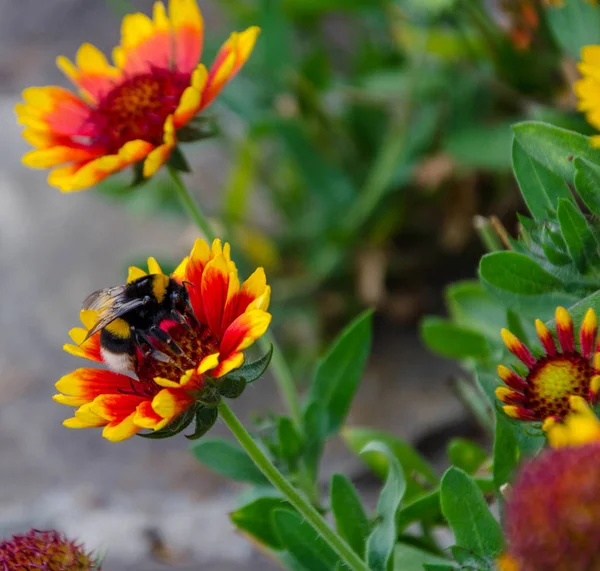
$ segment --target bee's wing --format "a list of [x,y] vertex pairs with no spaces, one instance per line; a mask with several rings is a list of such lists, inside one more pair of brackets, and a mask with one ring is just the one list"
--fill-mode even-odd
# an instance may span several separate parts
[[116,319],[133,310],[143,305],[144,305],[144,300],[139,298],[120,303],[122,302],[114,302],[104,310],[101,310],[100,318],[88,332],[85,339],[86,340]]
[[121,285],[113,287],[106,288],[95,291],[85,298],[82,304],[82,309],[87,310],[94,310],[102,312],[110,308],[114,303],[118,297],[122,295],[126,287],[125,285]]

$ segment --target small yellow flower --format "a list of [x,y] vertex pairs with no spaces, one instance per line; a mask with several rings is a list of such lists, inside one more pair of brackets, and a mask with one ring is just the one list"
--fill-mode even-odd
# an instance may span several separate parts
[[596,346],[598,326],[595,312],[590,308],[585,317],[580,330],[579,341],[580,349],[576,348],[573,323],[567,310],[559,306],[556,311],[556,333],[560,348],[557,348],[554,338],[542,321],[536,320],[536,329],[545,353],[537,359],[516,336],[506,329],[501,330],[502,338],[507,347],[527,368],[527,374],[521,375],[503,365],[498,365],[498,375],[506,386],[501,386],[496,389],[496,397],[505,404],[503,408],[507,415],[514,418],[527,421],[544,421],[549,418],[560,420],[569,413],[569,398],[574,395],[582,397],[591,403],[595,402],[600,388],[600,355]]
[[500,556],[496,561],[496,567],[497,571],[519,571],[519,569],[516,562],[512,556],[506,553]]
[[[578,68],[582,76],[580,80],[575,83],[574,90],[578,98],[578,109],[584,113],[588,122],[597,129],[600,130],[600,45],[588,45],[581,49],[581,55],[582,61],[578,63]],[[596,147],[600,146],[600,135],[591,136],[591,144]]]
[[146,178],[152,176],[169,158],[177,143],[178,137],[196,116],[212,102],[224,86],[239,70],[251,54],[259,31],[256,26],[239,33],[233,33],[221,48],[209,71],[200,61],[203,46],[204,26],[202,16],[195,0],[170,0],[168,10],[162,2],[155,2],[152,19],[143,13],[128,14],[123,20],[121,30],[121,44],[112,51],[113,66],[97,48],[87,43],[80,47],[74,64],[63,56],[57,58],[57,65],[74,84],[80,94],[55,86],[26,88],[23,92],[23,102],[15,106],[19,123],[25,126],[23,137],[36,149],[23,156],[23,164],[33,168],[52,169],[47,182],[65,192],[78,191],[92,186],[112,174],[138,162]]

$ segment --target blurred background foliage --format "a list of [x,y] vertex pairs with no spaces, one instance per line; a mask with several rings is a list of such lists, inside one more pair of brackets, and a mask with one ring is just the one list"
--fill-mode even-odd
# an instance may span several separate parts
[[[523,207],[511,169],[511,125],[526,119],[542,120],[589,135],[590,129],[576,111],[572,88],[581,45],[594,42],[594,34],[600,27],[600,10],[584,0],[571,0],[557,7],[535,0],[222,0],[220,9],[235,28],[258,24],[263,30],[255,52],[244,70],[208,113],[218,119],[219,137],[186,145],[184,150],[190,163],[210,145],[222,146],[229,161],[217,203],[209,213],[253,265],[264,265],[273,286],[276,325],[300,376],[321,348],[321,343],[366,304],[377,308],[380,318],[414,325],[423,314],[442,310],[441,288],[451,280],[472,276],[483,249],[476,233],[485,225],[477,215],[498,217],[493,221],[513,234],[518,225],[514,213]],[[124,193],[124,178],[110,178],[99,190],[145,213],[184,215],[165,175]],[[207,29],[204,61],[209,61],[219,47],[217,36]],[[126,2],[110,1],[113,8],[126,10]],[[202,171],[195,177],[192,189],[202,184]]]

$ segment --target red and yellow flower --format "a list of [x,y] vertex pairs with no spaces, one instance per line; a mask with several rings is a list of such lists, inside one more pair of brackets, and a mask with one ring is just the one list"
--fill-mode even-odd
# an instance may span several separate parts
[[88,552],[79,544],[67,538],[62,534],[53,530],[45,531],[31,530],[27,533],[14,535],[11,539],[0,542],[0,569],[4,570],[25,571],[90,571],[94,570],[100,571],[101,565],[98,559]]
[[57,65],[77,87],[79,95],[59,86],[31,87],[23,91],[23,102],[16,105],[17,120],[25,126],[23,137],[36,148],[23,157],[24,165],[36,168],[51,168],[48,183],[64,192],[81,190],[92,186],[111,174],[136,163],[143,163],[143,177],[150,177],[168,160],[177,143],[178,130],[186,125],[213,101],[223,87],[239,70],[252,52],[259,30],[256,26],[239,33],[233,33],[221,48],[209,71],[200,62],[203,44],[203,19],[195,0],[170,0],[168,12],[162,2],[155,2],[152,18],[140,13],[126,15],[122,23],[120,45],[112,50],[113,66],[100,51],[90,44],[83,44],[78,51],[75,64],[62,56],[57,59]]
[[580,330],[579,340],[580,349],[576,348],[573,322],[567,310],[559,306],[556,311],[556,332],[559,348],[549,330],[540,319],[535,323],[538,336],[544,349],[544,354],[536,358],[516,336],[506,329],[502,329],[502,338],[507,347],[527,368],[526,374],[522,375],[503,365],[498,365],[498,375],[506,385],[496,388],[496,397],[505,404],[503,408],[507,415],[517,419],[529,421],[543,421],[548,418],[561,419],[569,412],[569,397],[580,396],[590,403],[595,402],[600,388],[600,353],[596,344],[598,326],[595,312],[590,308],[586,314]]
[[[167,363],[149,357],[137,360],[135,378],[108,370],[96,368],[80,368],[60,379],[56,384],[59,394],[54,397],[55,402],[76,407],[74,416],[64,421],[65,426],[72,428],[103,427],[103,436],[112,441],[119,441],[130,437],[143,429],[159,430],[179,417],[197,402],[198,396],[207,387],[208,377],[220,379],[244,363],[243,351],[266,332],[271,319],[268,309],[270,292],[263,269],[259,268],[241,285],[236,267],[230,256],[229,244],[215,240],[210,248],[204,240],[198,238],[189,257],[185,258],[171,276],[178,281],[186,283],[196,323],[193,327],[168,321],[161,325],[183,350],[182,356],[173,355]],[[85,341],[87,333],[97,320],[96,312],[81,311],[82,327],[73,329],[70,334],[74,344],[64,345],[67,352],[101,364],[102,357],[98,332]],[[160,267],[151,257],[148,262],[148,274],[162,274]],[[130,268],[128,282],[147,274],[138,268]]]

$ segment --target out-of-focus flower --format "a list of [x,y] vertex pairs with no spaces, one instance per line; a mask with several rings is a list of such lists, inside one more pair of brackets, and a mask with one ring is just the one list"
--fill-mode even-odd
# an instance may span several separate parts
[[[203,45],[203,19],[195,0],[170,0],[168,14],[162,1],[154,3],[153,19],[139,12],[124,17],[121,30],[121,44],[112,51],[114,67],[98,49],[89,44],[83,44],[78,51],[75,64],[62,56],[57,59],[57,64],[79,90],[79,96],[59,86],[31,87],[23,91],[23,102],[16,105],[17,120],[26,127],[22,134],[36,149],[23,156],[24,165],[36,168],[51,168],[48,183],[64,192],[81,190],[92,186],[113,173],[136,163],[142,165],[143,177],[150,177],[168,160],[177,143],[179,134],[183,140],[185,131],[191,131],[190,121],[213,101],[226,83],[234,76],[249,57],[259,32],[256,26],[239,33],[233,33],[221,48],[209,71],[199,62]],[[186,132],[185,138],[193,136]]]
[[32,530],[25,534],[15,535],[10,539],[0,542],[0,571],[83,571],[100,570],[100,564],[97,558],[87,551],[79,544],[67,538],[62,534],[54,530],[48,531]]
[[533,0],[502,0],[500,3],[501,10],[507,14],[509,22],[508,33],[510,38],[515,48],[520,51],[525,51],[529,48],[539,24],[539,19],[538,10],[536,4]]
[[[204,240],[198,238],[189,257],[184,259],[172,275],[173,279],[186,284],[193,312],[193,324],[184,324],[166,319],[159,325],[183,351],[181,355],[173,353],[166,362],[150,356],[137,356],[135,368],[135,378],[112,371],[95,368],[81,368],[61,378],[55,385],[60,393],[54,397],[57,402],[77,407],[73,417],[64,421],[65,426],[72,428],[103,427],[103,436],[112,441],[119,441],[130,437],[143,429],[160,430],[173,422],[192,421],[187,415],[196,405],[212,395],[227,374],[242,366],[244,361],[243,351],[266,332],[271,319],[268,310],[270,291],[263,268],[257,269],[250,278],[240,285],[236,267],[230,256],[229,244],[214,240],[212,250]],[[69,333],[75,344],[64,346],[67,352],[98,362],[103,362],[99,331],[85,341],[88,332],[97,321],[97,312],[88,310],[80,313],[84,328],[75,328]],[[157,263],[152,257],[148,262],[148,274],[163,274]],[[130,268],[128,283],[147,274],[139,268]]]
[[506,553],[503,553],[496,561],[496,567],[497,571],[520,571],[513,557]]
[[[560,7],[564,6],[565,2],[565,0],[543,0],[544,4],[545,4],[552,7]],[[581,1],[586,1],[590,4],[595,5],[597,5],[597,0],[578,0]]]
[[[589,45],[582,48],[581,53],[582,61],[578,63],[578,68],[582,76],[580,80],[574,83],[574,91],[578,98],[578,109],[584,113],[588,122],[597,129],[600,130],[600,45]],[[590,138],[592,145],[596,147],[600,147],[600,135],[595,135]]]
[[600,442],[596,441],[580,446],[572,446],[546,450],[539,456],[525,464],[516,477],[504,513],[504,528],[508,545],[507,561],[513,560],[517,571],[594,571],[600,569],[600,550],[597,545],[600,534]]
[[593,404],[600,388],[600,353],[596,351],[597,319],[594,311],[590,308],[585,317],[580,329],[580,351],[575,346],[573,322],[567,310],[559,306],[556,311],[556,330],[560,349],[558,349],[551,333],[541,320],[536,320],[536,329],[545,353],[537,359],[518,338],[506,329],[502,329],[502,338],[507,347],[527,368],[526,374],[521,375],[503,365],[498,365],[498,374],[506,386],[501,386],[496,389],[496,397],[505,404],[503,408],[507,415],[517,419],[529,421],[543,421],[550,417],[561,420],[569,411],[569,398],[574,395],[582,397]]
[[579,446],[591,442],[600,441],[600,421],[584,399],[577,396],[570,397],[571,411],[562,422],[557,422],[554,418],[550,418],[545,421],[544,426],[550,445],[555,448],[570,446]]

